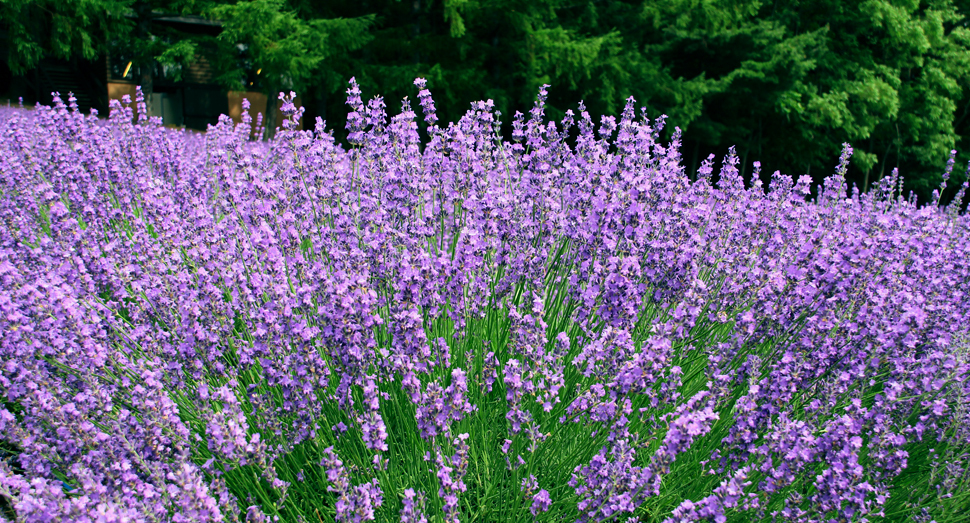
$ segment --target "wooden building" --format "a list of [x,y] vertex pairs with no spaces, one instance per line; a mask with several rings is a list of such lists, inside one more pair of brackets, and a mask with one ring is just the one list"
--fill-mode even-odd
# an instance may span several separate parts
[[[92,61],[73,59],[68,61],[44,59],[33,70],[22,76],[14,77],[4,62],[0,63],[0,95],[12,104],[22,97],[26,106],[32,106],[36,103],[51,104],[53,92],[58,92],[66,102],[68,93],[73,93],[81,111],[87,113],[93,108],[101,115],[108,116],[109,101],[129,95],[134,102],[140,72],[130,56],[119,53]],[[241,91],[228,91],[217,83],[213,67],[204,56],[199,56],[182,70],[178,81],[163,66],[155,64],[150,109],[151,116],[160,116],[165,126],[182,127],[203,131],[211,124],[215,124],[221,114],[228,114],[237,122],[241,121],[241,105],[244,98],[249,99],[254,122],[257,114],[265,112],[267,96],[261,92]],[[185,34],[205,34],[215,36],[221,31],[221,23],[199,17],[170,15],[155,12],[152,18],[152,26],[166,26]],[[0,34],[0,57],[6,57],[5,40]],[[278,112],[276,122],[282,122],[282,115]]]

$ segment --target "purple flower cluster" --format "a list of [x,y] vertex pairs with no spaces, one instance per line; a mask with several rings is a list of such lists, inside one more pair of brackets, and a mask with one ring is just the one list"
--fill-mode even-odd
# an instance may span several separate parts
[[425,497],[421,491],[416,494],[414,490],[409,488],[404,491],[403,507],[400,513],[400,523],[427,523],[427,518],[424,512],[425,504]]
[[326,458],[320,463],[320,467],[325,468],[328,481],[334,485],[327,490],[335,493],[337,497],[335,505],[336,521],[357,523],[375,520],[375,509],[383,504],[383,494],[380,488],[378,479],[374,478],[371,482],[356,486],[351,485],[348,471],[334,453],[332,448],[328,448],[324,450]]
[[500,138],[501,117],[491,101],[475,102],[459,121],[439,126],[430,90],[420,78],[415,81],[428,139],[422,142],[417,115],[406,99],[390,118],[380,96],[365,103],[354,80],[348,90],[348,147],[338,144],[319,119],[313,131],[297,131],[294,95],[280,95],[285,119],[271,143],[255,141],[248,112],[237,126],[225,116],[204,135],[166,129],[126,103],[113,103],[109,119],[81,115],[74,104],[3,110],[0,131],[0,441],[16,455],[0,464],[0,516],[27,521],[392,521],[465,520],[862,521],[880,517],[930,518],[966,507],[961,491],[970,487],[970,219],[956,207],[918,206],[900,194],[901,178],[896,170],[866,194],[847,188],[844,176],[853,151],[847,144],[833,173],[810,201],[810,179],[774,173],[768,186],[744,184],[733,149],[724,158],[715,184],[713,155],[693,174],[681,165],[679,129],[664,143],[665,116],[651,120],[629,100],[622,114],[596,123],[582,104],[559,122],[545,120],[546,85],[531,112],[513,115],[511,143]]

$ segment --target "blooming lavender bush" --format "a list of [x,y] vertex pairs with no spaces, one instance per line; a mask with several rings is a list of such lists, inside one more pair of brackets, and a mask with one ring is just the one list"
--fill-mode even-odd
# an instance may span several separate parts
[[422,140],[409,101],[390,119],[379,96],[365,105],[353,80],[348,95],[350,148],[337,144],[318,119],[315,131],[294,130],[301,113],[283,97],[284,127],[271,143],[251,142],[252,119],[235,126],[226,116],[203,136],[170,130],[118,103],[107,120],[80,114],[72,100],[31,111],[7,110],[0,125],[0,393],[2,518],[29,521],[852,521],[959,520],[970,505],[970,321],[970,220],[955,207],[918,207],[900,196],[896,171],[868,195],[844,187],[849,147],[812,202],[809,179],[774,174],[769,188],[745,186],[730,150],[713,185],[713,155],[694,173],[684,172],[677,131],[668,145],[659,139],[665,121],[637,117],[632,99],[621,116],[594,123],[582,105],[559,123],[544,120],[544,88],[530,115],[514,115],[512,144],[502,140],[491,102],[477,102],[459,122],[440,127],[430,93],[418,79],[418,98],[429,138]]

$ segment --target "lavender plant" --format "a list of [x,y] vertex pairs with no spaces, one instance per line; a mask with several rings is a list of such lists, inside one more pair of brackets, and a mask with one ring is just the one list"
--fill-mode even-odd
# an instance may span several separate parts
[[3,519],[19,521],[664,521],[958,521],[970,505],[970,421],[968,417],[970,222],[956,207],[918,207],[900,194],[897,171],[866,195],[847,188],[843,177],[853,150],[847,145],[833,174],[810,201],[810,180],[774,173],[769,187],[744,185],[733,149],[724,158],[715,184],[713,155],[693,174],[681,166],[679,129],[663,144],[664,116],[652,121],[629,100],[623,113],[595,124],[582,105],[558,123],[544,119],[545,86],[529,115],[514,114],[512,143],[501,140],[499,115],[490,101],[476,102],[459,122],[439,126],[431,94],[421,79],[415,82],[428,139],[420,139],[418,116],[406,98],[392,118],[379,96],[365,104],[353,79],[348,90],[348,147],[338,144],[319,119],[313,131],[295,131],[301,112],[281,93],[285,122],[272,142],[251,141],[253,119],[234,125],[226,116],[203,136],[165,128],[126,101],[114,105],[107,121],[78,113],[73,98],[31,111],[7,109],[0,124],[0,367]]

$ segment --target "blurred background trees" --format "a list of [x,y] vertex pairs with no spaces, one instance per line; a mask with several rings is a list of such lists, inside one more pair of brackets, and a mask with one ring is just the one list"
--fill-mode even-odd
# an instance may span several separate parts
[[[93,59],[123,49],[138,68],[142,85],[163,74],[175,78],[201,56],[212,66],[214,82],[226,90],[257,90],[274,103],[279,91],[298,91],[309,118],[323,116],[339,138],[344,133],[346,80],[355,75],[367,95],[382,94],[393,112],[405,95],[414,98],[413,78],[426,77],[444,121],[458,119],[474,100],[493,98],[507,125],[515,111],[527,112],[542,84],[551,84],[548,115],[557,119],[583,99],[594,118],[619,112],[629,96],[653,118],[667,114],[667,134],[677,125],[684,131],[683,158],[692,172],[709,153],[721,156],[734,144],[750,179],[752,162],[759,159],[766,182],[774,170],[795,176],[809,174],[818,181],[833,171],[843,142],[851,142],[855,150],[849,180],[863,190],[898,166],[912,189],[925,202],[939,183],[950,149],[957,149],[965,166],[970,156],[970,32],[968,28],[969,0],[762,1],[746,0],[361,0],[350,2],[307,0],[77,0],[4,0],[0,5],[6,89],[45,57]],[[204,19],[219,26],[211,32],[181,30],[175,19]],[[951,182],[945,202],[958,184]]]

